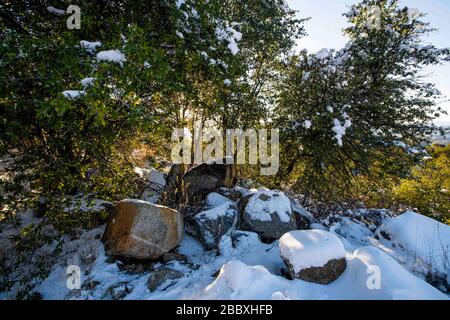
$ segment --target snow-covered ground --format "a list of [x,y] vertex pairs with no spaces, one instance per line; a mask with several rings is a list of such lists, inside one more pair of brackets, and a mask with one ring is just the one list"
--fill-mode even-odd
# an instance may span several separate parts
[[[240,231],[234,232],[229,251],[221,250],[222,255],[217,256],[215,251],[206,252],[200,242],[191,236],[186,234],[177,252],[188,256],[188,263],[172,262],[165,264],[169,268],[183,272],[185,276],[177,280],[170,280],[159,287],[157,291],[151,293],[147,287],[147,282],[150,272],[131,274],[121,270],[119,262],[109,262],[101,242],[98,237],[104,229],[101,228],[84,233],[80,239],[67,245],[70,250],[62,261],[67,262],[55,266],[47,279],[37,287],[44,299],[112,299],[108,294],[112,288],[126,287],[130,292],[123,299],[143,299],[448,299],[448,296],[438,290],[403,267],[372,237],[373,245],[360,246],[355,250],[346,250],[346,257],[348,265],[343,275],[329,285],[322,285],[299,280],[288,280],[281,275],[281,270],[285,267],[280,257],[278,241],[268,244],[261,243],[256,233]],[[91,264],[82,265],[81,280],[84,285],[84,289],[71,292],[67,288],[67,278],[66,269],[69,264],[77,264],[86,259],[86,254],[95,256]],[[155,267],[162,265],[158,263]],[[377,275],[381,276],[376,280]]]
[[[375,210],[357,209],[344,214],[332,215],[311,225],[313,232],[306,235],[295,231],[288,248],[281,247],[293,254],[300,264],[304,263],[301,257],[302,252],[307,252],[308,260],[322,264],[326,261],[316,261],[313,251],[301,248],[313,243],[318,256],[323,258],[325,253],[332,258],[346,257],[347,266],[343,274],[327,286],[297,279],[291,280],[285,277],[286,267],[280,255],[280,239],[269,244],[262,242],[256,233],[238,230],[233,230],[222,237],[218,250],[207,251],[199,240],[186,233],[180,245],[173,251],[186,256],[187,261],[151,262],[140,262],[139,271],[133,272],[122,262],[109,258],[100,239],[105,226],[82,232],[79,237],[63,239],[62,250],[48,277],[35,287],[44,299],[202,299],[449,299],[449,294],[445,293],[450,284],[448,256],[450,240],[450,227],[415,213],[409,212],[397,217],[391,217],[386,210]],[[154,270],[162,266],[182,272],[183,277],[164,282],[152,293],[146,283]],[[207,198],[205,204],[211,214],[220,215],[220,210],[227,210],[232,200],[213,192]],[[67,284],[70,277],[67,272],[69,266],[80,267],[81,289],[69,290]],[[438,286],[440,290],[426,282],[427,273],[435,273],[448,282]],[[14,292],[2,292],[0,299],[14,299]],[[321,245],[329,239],[328,233],[318,230],[328,230],[333,238],[329,245]],[[27,213],[24,217],[28,225],[33,221]],[[152,171],[142,173],[162,178]]]

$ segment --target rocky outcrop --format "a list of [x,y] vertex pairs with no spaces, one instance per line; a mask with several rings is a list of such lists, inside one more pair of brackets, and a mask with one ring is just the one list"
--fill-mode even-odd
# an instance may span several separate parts
[[114,212],[112,217],[108,223],[102,238],[108,255],[113,256],[142,259],[156,259],[178,246],[182,239],[183,233],[183,220],[180,213],[167,207],[160,206],[140,200],[127,199],[118,202],[114,208]]

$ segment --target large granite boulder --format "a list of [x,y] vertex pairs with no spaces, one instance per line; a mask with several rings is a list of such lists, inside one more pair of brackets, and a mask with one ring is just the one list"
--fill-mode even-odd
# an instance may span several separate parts
[[287,266],[290,277],[321,284],[327,284],[336,280],[345,270],[347,264],[345,257],[346,253],[343,245],[339,238],[334,234],[323,230],[309,230],[305,231],[294,231],[287,233],[281,237],[279,242],[280,252],[282,259]]
[[114,213],[111,219],[108,223],[102,238],[107,254],[113,256],[143,259],[156,259],[178,246],[182,239],[183,233],[183,219],[179,212],[166,207],[161,206],[140,200],[126,199],[117,203],[114,209]]

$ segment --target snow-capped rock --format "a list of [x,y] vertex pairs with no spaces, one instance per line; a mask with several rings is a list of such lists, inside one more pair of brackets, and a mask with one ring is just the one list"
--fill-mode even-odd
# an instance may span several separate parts
[[270,240],[277,239],[287,232],[296,229],[296,223],[289,198],[282,192],[274,191],[265,189],[261,189],[251,193],[240,200],[238,205],[241,216],[241,229],[257,232],[262,238]]
[[276,299],[311,300],[413,300],[433,299],[448,300],[447,296],[440,292],[435,288],[408,272],[392,258],[377,248],[371,247],[362,247],[349,255],[347,268],[340,278],[324,287],[323,285],[299,280],[290,281],[268,271],[263,265],[249,265],[240,261],[232,260],[223,265],[217,278],[199,294],[194,298],[203,299],[265,300]]
[[232,201],[228,198],[218,193],[214,192],[209,194],[208,194],[205,200],[206,205],[211,208],[214,207],[221,205],[224,203],[229,202],[231,202]]
[[344,271],[346,267],[346,260],[345,258],[346,252],[340,239],[334,234],[326,231],[318,230],[309,230],[307,231],[294,231],[287,233],[281,237],[279,242],[280,254],[287,267],[292,278],[298,278],[307,281],[323,284],[327,284],[332,282],[338,278]]
[[289,199],[291,203],[292,212],[293,212],[295,218],[296,224],[298,230],[304,230],[311,229],[311,224],[313,223],[314,219],[307,209],[298,204],[294,199],[288,196]]
[[227,201],[216,207],[199,213],[195,216],[193,221],[195,232],[204,245],[206,249],[210,250],[218,248],[221,238],[235,228],[238,218],[238,213],[235,206],[231,202]]

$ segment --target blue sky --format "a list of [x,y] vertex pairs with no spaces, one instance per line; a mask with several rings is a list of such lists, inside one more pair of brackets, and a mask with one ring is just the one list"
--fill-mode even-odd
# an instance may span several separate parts
[[[311,51],[317,51],[323,48],[340,48],[344,46],[347,40],[342,34],[342,29],[346,28],[346,19],[342,17],[342,13],[347,12],[350,5],[356,2],[356,0],[286,0],[291,8],[299,11],[299,17],[311,17],[311,20],[307,21],[305,25],[308,36],[299,40],[298,44],[299,48],[305,48]],[[450,47],[450,0],[401,0],[401,4],[412,8],[416,8],[427,15],[424,19],[432,24],[432,27],[440,29],[423,40],[427,43],[431,43],[442,48]],[[450,63],[427,68],[423,73],[429,75],[429,81],[434,82],[439,90],[446,96],[441,105],[445,109],[450,113],[450,71]],[[450,124],[450,114],[435,121],[439,124]]]

